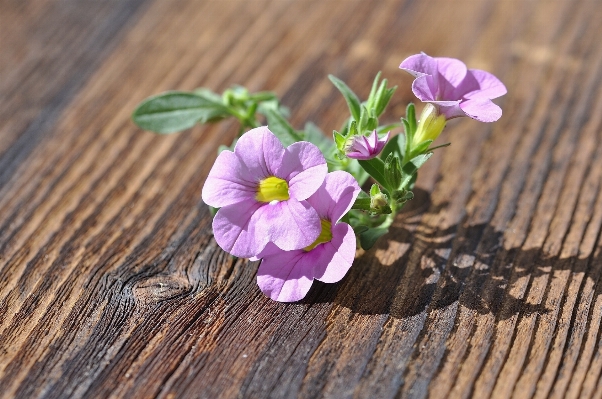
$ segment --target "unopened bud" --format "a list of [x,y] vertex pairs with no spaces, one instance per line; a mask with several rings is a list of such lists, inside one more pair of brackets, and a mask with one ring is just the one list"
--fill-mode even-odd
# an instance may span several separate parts
[[427,103],[423,110],[419,120],[416,132],[413,139],[413,145],[416,146],[427,140],[435,140],[440,135],[446,124],[446,119],[444,115],[439,112],[438,108],[430,103]]

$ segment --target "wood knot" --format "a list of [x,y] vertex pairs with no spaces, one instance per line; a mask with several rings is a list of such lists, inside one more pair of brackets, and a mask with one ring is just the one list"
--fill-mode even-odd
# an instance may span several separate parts
[[164,301],[187,293],[191,291],[192,285],[186,278],[179,276],[154,276],[139,281],[135,283],[132,290],[136,301],[144,303]]

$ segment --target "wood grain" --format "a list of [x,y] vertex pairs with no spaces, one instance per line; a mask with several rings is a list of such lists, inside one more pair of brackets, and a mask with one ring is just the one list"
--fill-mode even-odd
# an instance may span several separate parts
[[[21,398],[190,397],[213,398],[602,398],[602,235],[602,46],[602,9],[596,1],[397,0],[374,2],[355,0],[196,1],[192,0],[19,1],[0,0],[0,213],[0,396]],[[311,119],[327,132],[338,128],[345,118],[345,103],[325,75],[334,73],[365,97],[377,70],[399,87],[385,119],[396,121],[412,98],[411,78],[396,68],[405,57],[417,52],[461,58],[470,66],[494,72],[507,85],[509,94],[499,100],[505,115],[493,125],[463,119],[451,122],[440,140],[453,142],[421,168],[415,198],[394,223],[391,233],[372,250],[359,254],[346,278],[338,284],[315,283],[305,301],[286,305],[266,299],[255,285],[256,263],[229,257],[213,241],[210,215],[199,194],[219,145],[231,142],[238,128],[232,123],[199,127],[180,134],[160,137],[137,129],[128,117],[144,97],[169,89],[189,90],[203,86],[220,91],[233,84],[277,92],[291,109],[295,127]]]

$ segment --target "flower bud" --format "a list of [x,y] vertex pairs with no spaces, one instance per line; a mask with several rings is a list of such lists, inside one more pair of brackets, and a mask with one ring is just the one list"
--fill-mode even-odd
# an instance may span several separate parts
[[427,140],[435,140],[440,134],[444,128],[446,123],[445,115],[441,114],[438,108],[430,103],[427,103],[422,112],[413,140],[413,146],[416,146]]
[[360,160],[368,160],[377,156],[384,148],[389,138],[390,134],[389,132],[380,140],[375,129],[369,137],[360,135],[350,136],[345,143],[344,147],[344,151],[347,157]]
[[379,209],[383,207],[388,205],[388,200],[385,194],[381,193],[371,197],[370,206],[374,209]]

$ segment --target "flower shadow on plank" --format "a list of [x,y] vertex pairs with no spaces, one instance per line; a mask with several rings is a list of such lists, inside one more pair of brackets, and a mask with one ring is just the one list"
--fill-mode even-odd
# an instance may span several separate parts
[[[463,227],[457,225],[441,230],[434,229],[426,233],[420,230],[412,231],[404,221],[415,211],[424,212],[424,201],[423,206],[403,212],[398,219],[403,222],[394,224],[387,239],[381,240],[374,248],[358,257],[347,276],[338,284],[324,284],[317,282],[302,303],[333,302],[360,314],[386,314],[399,319],[417,315],[429,310],[446,308],[456,302],[481,314],[492,314],[499,319],[506,319],[518,314],[548,313],[543,300],[538,304],[528,303],[525,296],[515,297],[509,290],[514,282],[526,276],[531,281],[544,275],[552,276],[555,270],[570,270],[583,269],[589,277],[597,280],[597,271],[587,272],[595,262],[586,259],[549,257],[544,256],[539,249],[525,250],[518,248],[506,249],[502,247],[503,233],[486,224]],[[406,249],[397,253],[394,262],[384,265],[377,255],[377,251],[399,251],[400,245]],[[439,212],[430,206],[428,212]]]

